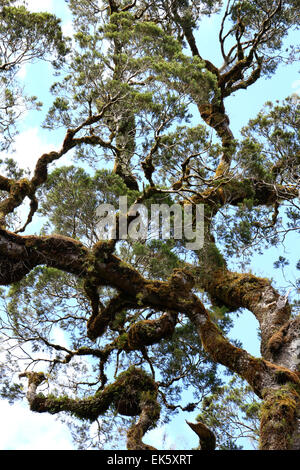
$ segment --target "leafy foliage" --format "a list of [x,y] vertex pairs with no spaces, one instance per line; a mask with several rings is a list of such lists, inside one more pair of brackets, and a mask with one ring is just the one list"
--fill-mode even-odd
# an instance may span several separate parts
[[260,409],[260,402],[252,391],[251,388],[238,378],[234,376],[226,386],[219,388],[216,393],[206,396],[202,402],[202,409],[200,413],[197,417],[197,420],[205,422],[209,428],[213,430],[217,436],[218,448],[221,450],[238,450],[243,449],[241,445],[236,443],[242,443],[245,438],[249,439],[255,449],[258,445]]
[[1,150],[8,149],[17,130],[16,123],[26,109],[38,109],[41,105],[36,96],[30,97],[24,96],[16,75],[21,66],[39,59],[50,60],[57,67],[61,66],[69,49],[62,32],[59,19],[48,13],[33,13],[29,11],[22,5],[14,6],[15,1],[1,2],[0,19],[0,40],[2,44],[0,54],[0,97],[1,101],[0,114],[0,128],[3,135],[0,144]]

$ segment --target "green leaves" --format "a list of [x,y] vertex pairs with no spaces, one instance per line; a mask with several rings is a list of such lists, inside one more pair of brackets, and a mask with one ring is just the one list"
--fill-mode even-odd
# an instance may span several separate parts
[[242,449],[241,444],[247,444],[246,439],[250,441],[253,447],[257,449],[259,432],[260,402],[251,390],[251,388],[235,375],[226,386],[220,388],[213,394],[207,396],[203,399],[201,412],[197,417],[197,421],[203,422],[216,435],[217,443],[217,449],[222,450],[235,450]]
[[296,187],[298,183],[300,161],[299,156],[300,146],[299,139],[300,135],[299,128],[299,119],[300,101],[297,95],[288,96],[282,103],[277,102],[276,104],[266,103],[264,109],[260,112],[256,118],[249,121],[249,125],[242,130],[242,134],[244,138],[241,143],[235,159],[240,162],[245,174],[258,179],[263,180],[269,183],[279,183],[288,187]]
[[29,109],[39,109],[41,104],[36,97],[26,97],[19,85],[16,74],[22,65],[33,62],[39,59],[51,61],[56,68],[61,66],[69,50],[67,39],[63,37],[59,19],[48,13],[31,13],[23,6],[11,6],[15,2],[8,1],[1,5],[0,14],[0,41],[1,45],[0,56],[0,128],[2,135],[0,146],[0,150],[8,150],[17,132],[16,125],[22,114]]
[[173,55],[172,59],[167,61],[163,59],[161,60],[153,59],[153,69],[158,75],[158,79],[181,94],[185,94],[191,97],[197,105],[208,102],[217,101],[220,95],[215,75],[206,70],[204,63],[197,57],[190,58],[181,53],[177,53]]
[[89,245],[98,240],[97,235],[97,222],[96,211],[98,206],[105,203],[114,205],[118,209],[118,197],[122,195],[128,194],[129,198],[128,200],[133,202],[135,196],[134,192],[130,192],[120,177],[107,170],[100,170],[92,177],[81,168],[71,167],[62,167],[52,172],[48,179],[45,190],[43,192],[40,213],[48,218],[44,230],[53,230],[58,233],[83,240]]
[[0,63],[0,70],[8,70],[25,62],[38,58],[50,58],[51,54],[55,53],[57,55],[53,62],[58,66],[68,52],[68,47],[66,41],[63,37],[60,25],[60,20],[53,15],[48,13],[31,13],[23,6],[16,7],[8,6],[4,6],[0,13],[0,38],[6,39],[3,42],[4,46],[1,50]]
[[[291,30],[299,26],[299,9],[295,0],[279,1],[275,0],[270,2],[266,0],[260,0],[258,1],[246,1],[234,2],[229,11],[233,25],[229,35],[239,34],[241,39],[245,40],[243,44],[247,44],[246,51],[249,46],[253,47],[259,55],[263,57],[263,63],[262,72],[270,76],[274,73],[278,65],[282,61],[282,56],[277,56],[277,51],[281,49],[285,38]],[[286,60],[295,60],[295,50],[292,46],[290,53],[286,55]]]

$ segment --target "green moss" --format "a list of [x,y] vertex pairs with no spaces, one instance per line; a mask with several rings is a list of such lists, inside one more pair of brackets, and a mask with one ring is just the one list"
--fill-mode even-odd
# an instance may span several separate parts
[[286,450],[291,447],[297,419],[297,408],[299,405],[299,395],[295,390],[293,384],[287,384],[277,389],[265,389],[263,392],[263,396],[264,400],[261,411],[261,434],[260,446],[261,450],[268,449]]
[[121,350],[127,350],[128,348],[128,334],[126,333],[122,333],[117,339],[116,341],[118,349]]
[[209,261],[209,264],[220,267],[224,267],[226,266],[226,262],[223,257],[223,256],[220,251],[216,246],[214,243],[210,243],[207,248],[206,251],[206,255]]
[[120,374],[113,385],[111,386],[110,391],[113,395],[113,406],[119,414],[130,416],[134,416],[140,413],[141,409],[140,406],[143,392],[148,392],[152,394],[153,398],[156,397],[156,387],[152,377],[147,374],[143,369],[139,369],[133,366],[126,371]]
[[128,313],[124,310],[122,311],[117,313],[115,318],[113,320],[111,325],[111,329],[117,329],[123,326],[126,320],[127,314]]
[[72,399],[67,396],[57,396],[50,394],[46,397],[42,394],[38,394],[31,403],[31,410],[40,413],[47,412],[53,414],[61,412],[67,412],[80,419],[94,421],[111,407],[118,413],[127,416],[135,416],[141,413],[141,407],[150,406],[153,411],[153,415],[159,415],[159,409],[156,401],[157,393],[156,385],[152,377],[147,374],[144,370],[132,366],[117,377],[114,383],[107,386],[103,390],[88,398],[80,399]]
[[143,305],[143,297],[144,297],[142,293],[140,291],[136,296],[138,306],[139,305]]

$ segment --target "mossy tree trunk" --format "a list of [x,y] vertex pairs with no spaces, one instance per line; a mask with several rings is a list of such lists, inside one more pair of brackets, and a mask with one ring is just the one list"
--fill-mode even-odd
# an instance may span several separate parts
[[[223,360],[224,365],[236,371],[250,383],[257,394],[263,400],[261,417],[260,438],[260,448],[264,450],[286,449],[300,449],[300,389],[299,385],[300,345],[300,317],[291,318],[291,308],[286,298],[280,295],[271,285],[269,280],[256,277],[252,274],[238,273],[233,273],[227,270],[225,266],[221,269],[218,265],[215,269],[211,268],[211,272],[201,280],[214,302],[219,302],[233,310],[241,307],[246,308],[254,314],[260,326],[261,340],[261,353],[264,364],[268,364],[272,371],[271,375],[266,371],[257,369],[257,373],[249,375],[251,368],[243,359],[243,351],[233,353],[228,361]],[[218,355],[214,348],[218,348],[216,341],[210,339],[206,332],[201,333],[201,321],[199,327],[203,343],[207,348],[211,348],[211,354]],[[240,371],[235,364],[242,362],[247,372]],[[255,376],[255,382],[251,382]]]

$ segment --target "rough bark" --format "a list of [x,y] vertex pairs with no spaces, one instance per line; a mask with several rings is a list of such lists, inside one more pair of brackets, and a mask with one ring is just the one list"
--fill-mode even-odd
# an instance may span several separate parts
[[215,450],[216,444],[216,438],[215,436],[210,429],[207,428],[207,426],[200,422],[198,422],[195,424],[187,421],[187,423],[191,428],[199,437],[200,445],[200,449],[203,450],[208,451]]
[[[266,280],[242,276],[242,282],[240,276],[222,271],[220,278],[230,284],[214,290],[219,297],[231,302],[231,306],[244,306],[254,311],[266,332],[267,339],[272,338],[269,351],[277,357],[276,362],[255,358],[242,349],[235,347],[227,340],[210,319],[202,303],[191,291],[190,276],[179,270],[166,282],[146,280],[130,266],[126,266],[114,255],[106,252],[106,245],[97,248],[97,257],[91,258],[90,252],[80,243],[66,237],[24,237],[2,230],[0,234],[1,248],[1,283],[5,284],[19,280],[38,264],[44,264],[68,271],[84,277],[88,277],[92,262],[94,282],[101,284],[108,284],[118,289],[129,302],[166,311],[179,312],[187,315],[195,326],[205,349],[216,362],[224,365],[248,381],[257,395],[265,399],[266,411],[273,395],[277,393],[292,394],[291,403],[285,399],[283,405],[279,398],[274,401],[275,414],[288,407],[289,418],[285,427],[294,440],[281,442],[280,437],[276,442],[277,448],[285,448],[298,445],[297,430],[297,415],[299,407],[299,396],[297,389],[300,383],[298,368],[298,353],[299,321],[285,322],[290,310],[286,306],[278,307],[279,297]],[[129,332],[122,345],[127,350],[139,348],[146,344],[151,344],[171,334],[176,323],[176,315],[165,314],[158,320],[136,323]],[[30,405],[41,411],[57,410],[52,400],[46,398]],[[147,407],[133,433],[142,432],[136,430],[147,429],[148,415]],[[271,425],[266,418],[262,420],[262,436],[267,436]],[[73,402],[67,399],[59,410],[74,411]],[[276,445],[265,437],[262,437],[262,448]],[[78,405],[82,413],[86,412],[85,402]],[[23,264],[23,270],[14,270],[15,264]],[[293,391],[286,392],[292,386]],[[2,270],[5,262],[6,271]]]

